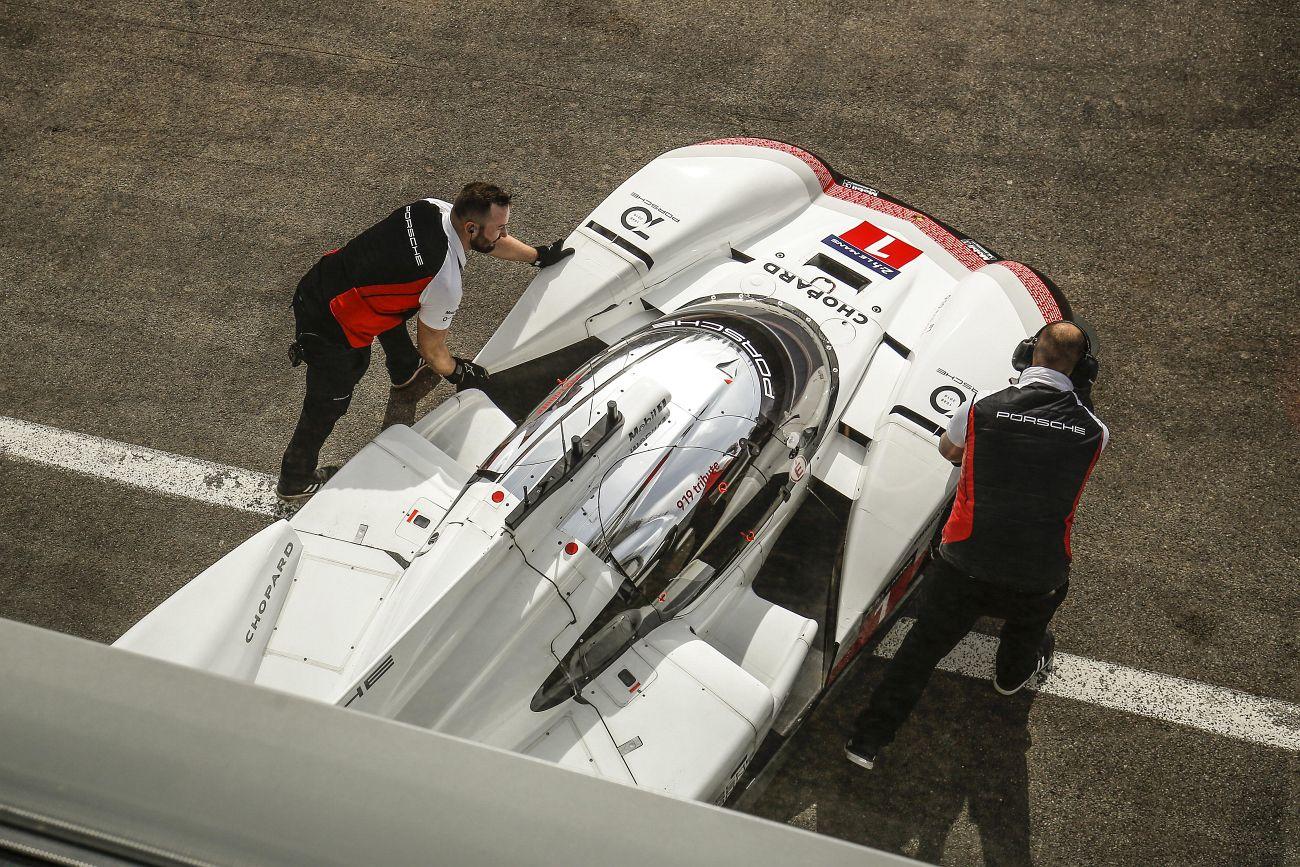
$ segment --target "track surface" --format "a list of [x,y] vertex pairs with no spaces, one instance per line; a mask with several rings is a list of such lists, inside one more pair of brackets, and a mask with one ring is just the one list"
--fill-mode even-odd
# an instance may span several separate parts
[[[314,259],[405,200],[453,193],[466,179],[493,178],[516,193],[514,233],[536,243],[565,233],[619,182],[660,152],[694,141],[743,133],[792,141],[1052,276],[1103,338],[1098,404],[1115,437],[1081,507],[1071,596],[1057,618],[1058,647],[1079,655],[1300,704],[1300,556],[1293,529],[1300,517],[1300,271],[1297,267],[1297,13],[1281,2],[1231,10],[1203,0],[1183,4],[882,4],[853,11],[827,4],[724,6],[468,3],[450,9],[411,3],[228,4],[123,2],[80,6],[0,1],[0,289],[10,341],[0,387],[0,414],[248,469],[273,471],[296,414],[301,374],[283,363],[291,285]],[[880,672],[871,660],[801,730],[786,769],[753,808],[758,814],[940,863],[1300,864],[1300,762],[1296,755],[1047,695],[1004,701],[978,680],[940,672],[879,773],[863,774],[839,757],[842,734]],[[266,519],[0,457],[0,615],[107,642]],[[476,351],[527,282],[527,269],[474,258],[452,341],[462,354]],[[368,376],[328,453],[349,456],[377,431],[386,389],[381,371]]]

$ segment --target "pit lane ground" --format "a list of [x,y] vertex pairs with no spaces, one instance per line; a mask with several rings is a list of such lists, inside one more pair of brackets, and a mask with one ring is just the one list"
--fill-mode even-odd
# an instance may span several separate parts
[[[710,6],[469,3],[451,9],[402,3],[234,4],[123,2],[84,7],[1,1],[0,292],[9,333],[0,414],[229,465],[272,471],[296,414],[301,374],[284,364],[290,288],[310,262],[401,202],[490,176],[516,192],[514,233],[538,243],[564,233],[622,179],[660,152],[693,141],[746,133],[791,141],[1051,275],[1103,337],[1099,406],[1115,437],[1081,507],[1072,595],[1057,618],[1058,647],[1073,654],[1300,703],[1296,525],[1300,414],[1297,240],[1297,14],[1287,4],[1077,5],[888,3],[854,11],[828,4]],[[1001,702],[985,682],[941,672],[879,773],[861,774],[838,753],[844,730],[880,671],[869,659],[800,732],[784,770],[751,808],[758,814],[940,863],[1296,864],[1300,845],[1300,764],[1297,755],[1045,694]],[[107,642],[266,519],[127,487],[1,456],[0,615]],[[529,271],[480,258],[473,261],[452,341],[463,354],[477,350],[527,282]],[[381,372],[368,377],[328,450],[349,456],[378,429],[385,389]]]

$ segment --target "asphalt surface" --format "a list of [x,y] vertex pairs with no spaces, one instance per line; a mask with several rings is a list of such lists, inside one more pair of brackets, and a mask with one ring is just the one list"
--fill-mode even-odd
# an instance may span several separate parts
[[[1297,9],[1291,4],[1026,3],[728,4],[428,3],[116,2],[80,6],[0,1],[0,296],[9,338],[0,383],[0,414],[272,473],[297,414],[302,374],[285,363],[291,287],[315,258],[407,200],[453,194],[465,180],[491,178],[515,192],[513,233],[538,244],[564,234],[622,180],[662,151],[709,138],[747,134],[790,141],[1053,277],[1102,337],[1097,403],[1114,436],[1080,507],[1071,595],[1055,621],[1061,650],[1300,703],[1300,552],[1293,532],[1300,514],[1300,320]],[[999,703],[987,684],[940,673],[878,773],[862,774],[838,755],[842,735],[880,669],[869,660],[797,736],[791,763],[753,809],[762,815],[943,864],[1300,864],[1300,764],[1296,756],[1046,696]],[[0,615],[107,642],[262,523],[262,519],[0,458]],[[527,284],[528,269],[475,257],[451,341],[458,354],[474,353]],[[326,454],[348,457],[377,432],[388,387],[377,359]]]

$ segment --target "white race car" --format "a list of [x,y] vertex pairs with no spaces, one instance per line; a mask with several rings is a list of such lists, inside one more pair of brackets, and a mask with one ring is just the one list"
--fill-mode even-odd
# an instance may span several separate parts
[[[980,392],[1006,387],[1016,342],[1070,313],[1063,297],[1040,276],[873,189],[848,181],[803,149],[767,140],[730,139],[677,149],[658,158],[621,185],[567,238],[576,255],[539,273],[476,359],[492,372],[490,391],[462,390],[412,426],[392,426],[366,446],[295,517],[272,524],[197,577],[123,635],[116,646],[560,763],[568,767],[697,799],[724,800],[770,733],[785,734],[906,597],[954,491],[958,472],[936,450],[941,426]],[[819,511],[817,537],[782,539],[781,575],[763,565],[804,500]],[[812,568],[823,550],[837,551],[835,568]]]

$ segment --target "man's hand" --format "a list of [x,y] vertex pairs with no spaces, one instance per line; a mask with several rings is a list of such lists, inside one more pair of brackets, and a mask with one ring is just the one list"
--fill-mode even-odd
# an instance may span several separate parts
[[459,389],[479,386],[486,383],[489,377],[488,371],[483,367],[469,360],[453,357],[455,364],[453,372],[445,377],[447,381],[454,385]]
[[534,248],[537,253],[537,258],[534,263],[537,267],[542,268],[556,264],[565,258],[574,254],[574,248],[563,248],[563,239],[557,239],[553,244],[546,246],[538,246]]

